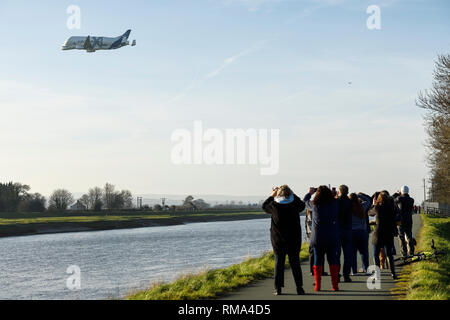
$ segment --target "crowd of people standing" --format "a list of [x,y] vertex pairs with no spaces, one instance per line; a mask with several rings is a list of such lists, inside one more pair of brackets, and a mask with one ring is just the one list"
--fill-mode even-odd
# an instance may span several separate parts
[[[286,255],[288,255],[298,294],[305,294],[303,287],[303,280],[299,257],[302,239],[301,233],[300,214],[306,209],[305,225],[309,244],[309,251],[310,271],[314,278],[314,291],[321,291],[322,276],[328,274],[324,271],[325,255],[328,263],[331,279],[332,291],[338,291],[342,273],[344,282],[351,282],[351,276],[359,272],[368,274],[369,262],[369,234],[373,232],[371,239],[373,258],[376,266],[380,266],[380,255],[382,251],[386,254],[392,277],[396,279],[396,275],[393,255],[395,255],[394,237],[399,236],[403,256],[414,254],[414,240],[412,236],[412,216],[414,209],[414,200],[409,195],[409,188],[405,186],[391,196],[388,191],[375,192],[372,196],[362,193],[349,193],[349,188],[345,185],[341,185],[337,190],[324,185],[317,188],[310,188],[308,193],[301,199],[286,185],[272,189],[272,194],[263,204],[263,210],[271,215],[271,238],[275,259],[275,270],[274,295],[281,294],[284,283],[284,268]],[[357,257],[358,251],[361,257],[362,265],[360,269],[357,268]],[[369,221],[369,216],[375,217],[373,231]],[[341,254],[343,258],[343,264],[341,269]]]

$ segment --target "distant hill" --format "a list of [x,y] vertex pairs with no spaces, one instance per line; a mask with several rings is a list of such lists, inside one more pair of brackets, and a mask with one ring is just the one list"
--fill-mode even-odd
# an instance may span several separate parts
[[[222,204],[230,204],[233,200],[235,204],[239,204],[240,200],[245,205],[249,203],[252,204],[261,204],[267,198],[264,196],[243,196],[221,195],[204,195],[188,194],[184,195],[164,194],[134,194],[133,192],[134,204],[136,204],[136,197],[143,197],[142,205],[146,204],[152,206],[156,204],[161,204],[161,198],[166,198],[166,204],[170,206],[171,205],[180,205],[183,201],[188,195],[192,195],[196,199],[202,199],[211,205]],[[76,200],[80,198],[84,193],[80,192],[73,192],[72,195]],[[49,197],[47,195],[47,200]]]
[[[196,199],[202,199],[206,202],[212,205],[221,204],[230,204],[233,200],[235,204],[239,204],[239,202],[246,204],[250,203],[252,204],[257,203],[261,203],[265,198],[262,196],[241,196],[219,195],[202,195],[190,194]],[[143,198],[143,204],[153,205],[161,203],[161,198],[166,198],[166,204],[170,206],[171,205],[180,205],[183,201],[188,195],[176,195],[148,194],[133,195],[138,196]]]

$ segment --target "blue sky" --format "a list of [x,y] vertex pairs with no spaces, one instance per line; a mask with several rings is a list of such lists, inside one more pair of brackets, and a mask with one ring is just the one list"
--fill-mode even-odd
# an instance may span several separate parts
[[[426,175],[422,113],[414,104],[418,91],[430,87],[434,62],[438,53],[448,53],[450,28],[448,18],[450,3],[446,1],[232,0],[131,1],[127,2],[95,1],[10,1],[0,0],[0,35],[2,39],[0,83],[1,178],[30,184],[34,190],[46,194],[61,186],[78,193],[108,181],[137,193],[220,194],[265,195],[273,185],[288,183],[301,195],[310,185],[347,183],[351,190],[370,192],[381,189],[393,190],[407,183],[416,198],[422,200],[421,181]],[[252,166],[175,166],[170,162],[171,134],[177,128],[191,129],[194,120],[201,120],[207,128],[279,128],[281,143],[280,173],[275,176],[259,176],[259,168]],[[74,35],[117,36],[132,28],[130,39],[137,39],[137,46],[90,54],[82,51],[60,51],[65,38]],[[69,30],[66,26],[68,5],[79,5],[81,12],[81,30]],[[368,30],[366,7],[377,4],[381,9],[381,30]]]

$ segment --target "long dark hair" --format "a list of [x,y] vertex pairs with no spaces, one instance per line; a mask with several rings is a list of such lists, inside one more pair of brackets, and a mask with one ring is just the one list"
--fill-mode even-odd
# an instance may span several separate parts
[[375,206],[386,206],[390,204],[390,202],[389,193],[384,191],[383,191],[379,193],[378,197],[377,197],[375,202]]
[[351,193],[349,196],[349,198],[352,204],[352,214],[362,219],[366,218],[366,214],[356,193]]
[[334,198],[332,194],[332,192],[327,186],[323,185],[317,189],[313,202],[314,204],[319,207],[319,206],[331,204],[334,200]]

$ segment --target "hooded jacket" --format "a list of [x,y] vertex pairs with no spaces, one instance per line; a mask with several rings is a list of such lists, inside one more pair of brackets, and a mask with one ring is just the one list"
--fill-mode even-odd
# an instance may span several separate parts
[[262,207],[265,212],[271,215],[271,241],[275,253],[281,251],[285,252],[288,251],[299,251],[301,247],[302,237],[300,219],[300,214],[305,208],[305,203],[297,196],[294,193],[291,198],[285,199],[270,197],[264,202]]

